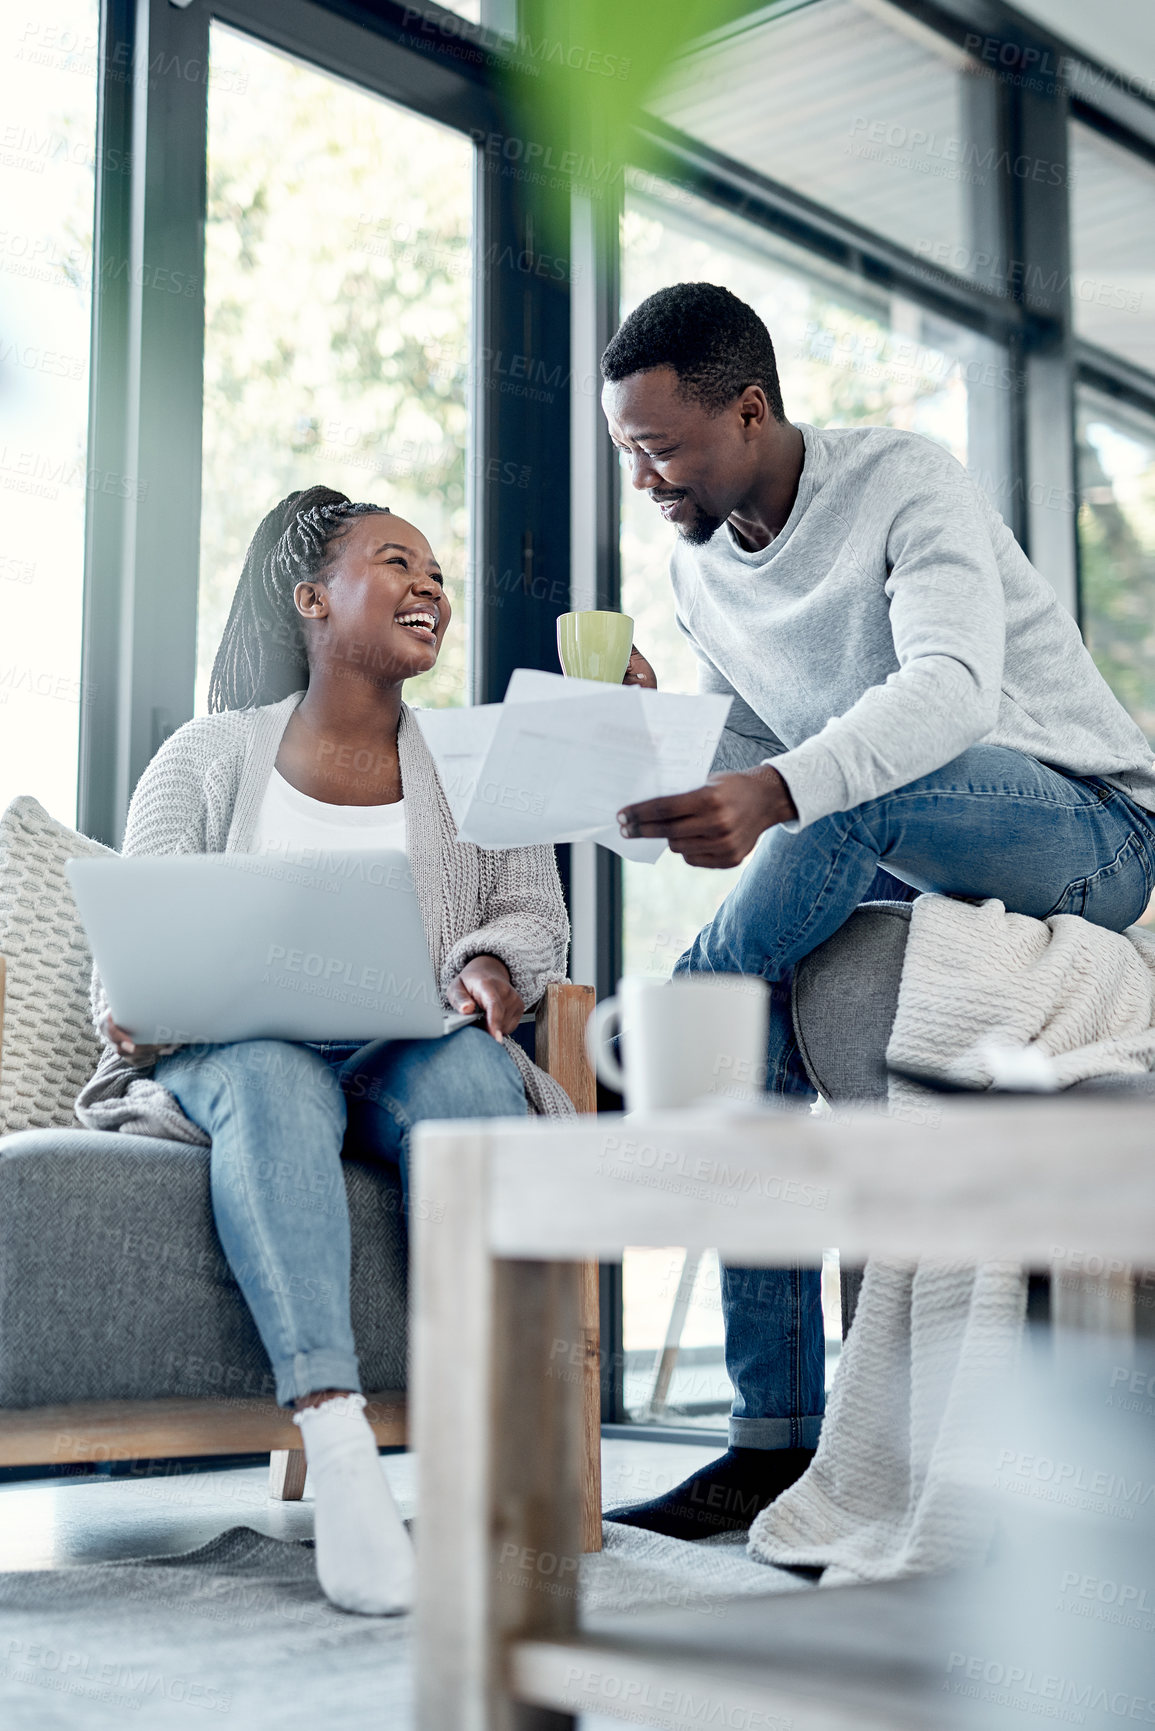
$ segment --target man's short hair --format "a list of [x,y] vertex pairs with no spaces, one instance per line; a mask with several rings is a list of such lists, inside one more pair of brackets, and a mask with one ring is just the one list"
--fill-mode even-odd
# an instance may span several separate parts
[[754,310],[729,291],[712,283],[682,283],[658,290],[641,303],[624,321],[601,356],[602,378],[613,383],[639,372],[669,365],[677,375],[679,393],[715,415],[753,383],[762,387],[776,420],[785,420],[774,350],[768,330]]

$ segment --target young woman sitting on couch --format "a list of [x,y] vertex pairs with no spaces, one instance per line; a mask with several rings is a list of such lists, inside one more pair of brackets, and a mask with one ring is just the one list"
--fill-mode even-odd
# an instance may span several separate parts
[[[76,1106],[83,1123],[211,1146],[211,1193],[217,1232],[273,1367],[278,1402],[295,1407],[315,1495],[316,1558],[320,1585],[334,1604],[365,1615],[399,1612],[412,1603],[412,1546],[389,1493],[364,1408],[350,1317],[350,1229],[340,1162],[343,1150],[397,1163],[404,1191],[409,1132],[420,1119],[572,1112],[567,1095],[506,1037],[550,982],[564,977],[569,926],[551,847],[485,851],[460,841],[430,754],[402,695],[403,683],[435,666],[451,612],[436,559],[421,531],[388,511],[318,486],[290,496],[263,518],[248,551],[210,684],[210,714],[182,725],[147,766],[132,798],[124,844],[125,854],[264,852],[290,859],[302,849],[406,848],[442,997],[451,1010],[484,1013],[484,1021],[437,1040],[336,1044],[256,1040],[179,1049],[142,1046],[112,1022],[97,980],[95,1012],[106,1051]],[[325,1199],[322,1210],[293,1206],[301,1195]]]

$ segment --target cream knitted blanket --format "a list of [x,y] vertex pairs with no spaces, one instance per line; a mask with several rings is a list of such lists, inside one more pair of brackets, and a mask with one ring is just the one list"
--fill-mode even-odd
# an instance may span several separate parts
[[823,1566],[822,1586],[886,1580],[982,1561],[991,1542],[991,1518],[975,1468],[982,1455],[982,1428],[997,1407],[1002,1379],[1012,1370],[1021,1340],[1026,1281],[1016,1264],[921,1263],[915,1267],[877,1259],[869,1263],[814,1460],[806,1474],[757,1517],[750,1531],[749,1553],[764,1564]]
[[[763,1563],[823,1566],[822,1586],[891,1579],[981,1561],[991,1541],[991,1515],[974,1471],[982,1453],[980,1428],[998,1408],[1000,1382],[1015,1365],[1025,1309],[1025,1278],[1018,1266],[920,1263],[917,1268],[878,1260],[869,1264],[814,1461],[805,1475],[757,1518],[750,1533],[750,1554]],[[914,903],[898,1003],[887,1055],[892,1063],[979,1083],[991,1080],[986,1041],[1045,1053],[1055,1085],[1155,1068],[1155,934],[1136,927],[1117,935],[1070,915],[1041,921],[1009,913],[994,899],[977,906],[927,894]],[[891,1110],[925,1109],[927,1095],[896,1079],[889,1088]]]
[[[1155,931],[1133,926],[1120,935],[1068,914],[1041,920],[1010,913],[995,899],[977,905],[926,894],[914,901],[896,1015],[886,1054],[890,1063],[949,1075],[961,1081],[982,1084],[992,1080],[988,1042],[1045,1055],[1054,1085],[1062,1088],[1087,1078],[1143,1072],[1155,1068]],[[927,1098],[911,1085],[893,1077],[889,1091],[892,1104]]]

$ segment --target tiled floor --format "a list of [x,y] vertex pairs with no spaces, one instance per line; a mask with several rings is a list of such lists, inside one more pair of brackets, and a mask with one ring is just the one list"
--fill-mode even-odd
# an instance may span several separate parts
[[[177,1553],[194,1548],[231,1526],[246,1525],[276,1538],[297,1539],[312,1536],[312,1506],[309,1494],[299,1503],[274,1503],[267,1497],[267,1468],[256,1467],[138,1479],[45,1480],[0,1486],[0,1571],[50,1568],[116,1558]],[[609,1439],[603,1442],[604,1502],[607,1507],[660,1494],[719,1451],[719,1445],[697,1446]],[[384,1468],[404,1513],[413,1512],[416,1459],[410,1455],[384,1456]]]

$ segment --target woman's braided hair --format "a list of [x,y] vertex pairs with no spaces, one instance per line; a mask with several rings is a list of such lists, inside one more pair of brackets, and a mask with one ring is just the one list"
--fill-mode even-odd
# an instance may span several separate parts
[[332,562],[336,543],[348,532],[352,518],[389,511],[387,506],[351,502],[345,495],[323,486],[290,494],[263,518],[251,541],[210,677],[209,712],[270,705],[308,686],[309,669],[302,619],[295,606],[294,593],[298,583],[314,581]]

